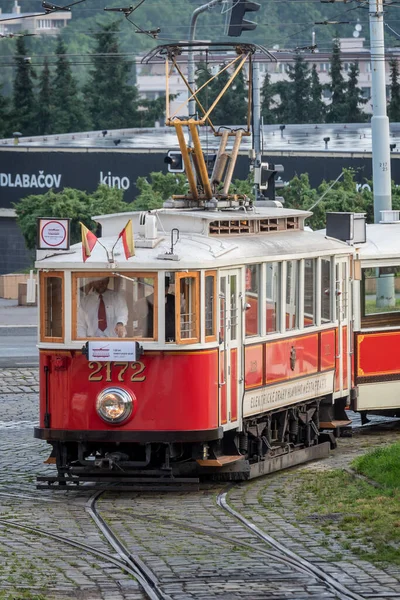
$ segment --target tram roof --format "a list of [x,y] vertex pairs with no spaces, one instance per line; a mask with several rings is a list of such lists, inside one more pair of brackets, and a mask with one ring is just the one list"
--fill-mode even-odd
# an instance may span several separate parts
[[356,247],[358,255],[362,260],[385,259],[395,259],[400,260],[400,222],[396,223],[366,224],[366,243],[360,245]]
[[[302,227],[296,230],[274,231],[260,233],[220,235],[210,235],[208,230],[203,227],[219,219],[228,220],[232,218],[245,220],[258,218],[299,216],[302,220],[311,213],[287,209],[263,209],[255,213],[247,215],[234,211],[205,213],[204,211],[192,213],[181,211],[157,211],[158,229],[158,243],[153,247],[144,247],[139,236],[139,213],[126,213],[94,217],[102,226],[104,236],[100,238],[101,244],[97,243],[85,264],[82,259],[82,247],[80,243],[72,246],[69,251],[45,257],[35,263],[38,268],[101,270],[117,269],[128,270],[174,270],[224,267],[241,265],[245,263],[294,258],[314,257],[332,254],[348,253],[353,251],[348,245],[340,241],[326,238],[311,231],[305,231]],[[114,263],[109,263],[104,245],[109,252],[118,239],[118,235],[130,218],[132,219],[135,241],[135,256],[125,259],[121,240],[115,245],[114,256]],[[179,228],[179,239],[171,251],[171,231],[175,227]]]

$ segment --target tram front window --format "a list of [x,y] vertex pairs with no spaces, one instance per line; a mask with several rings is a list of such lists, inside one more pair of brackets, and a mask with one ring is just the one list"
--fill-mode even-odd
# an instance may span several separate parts
[[77,274],[74,275],[74,280],[76,303],[76,337],[85,339],[106,337],[111,338],[153,339],[156,337],[157,325],[155,301],[157,297],[155,286],[156,278],[151,274],[143,274],[139,277],[132,273],[120,274],[99,273],[83,277]]
[[63,337],[63,279],[61,274],[57,273],[41,273],[40,277],[41,293],[43,309],[41,315],[41,339],[48,341],[60,341]]

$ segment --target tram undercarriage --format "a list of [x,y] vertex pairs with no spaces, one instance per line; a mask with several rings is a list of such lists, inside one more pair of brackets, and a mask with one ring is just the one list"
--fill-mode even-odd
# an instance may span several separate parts
[[245,480],[328,455],[330,449],[337,445],[333,434],[320,431],[321,398],[283,410],[268,413],[245,419],[243,432],[215,430],[214,439],[190,441],[190,432],[185,433],[186,441],[116,442],[87,440],[77,439],[72,441],[70,435],[61,435],[59,440],[49,440],[43,430],[37,430],[37,437],[46,438],[53,448],[47,463],[56,464],[58,477],[39,477],[38,481],[50,484],[78,484],[89,481],[98,483],[125,482],[129,484],[170,480],[176,482],[180,478],[199,478],[195,480]]

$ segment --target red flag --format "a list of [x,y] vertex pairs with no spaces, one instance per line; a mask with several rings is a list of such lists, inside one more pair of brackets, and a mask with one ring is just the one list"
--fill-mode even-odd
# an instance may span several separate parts
[[127,223],[123,230],[119,233],[118,239],[122,238],[124,250],[125,255],[126,259],[135,255],[135,251],[133,234],[132,223],[131,218]]
[[82,241],[82,253],[83,261],[86,262],[87,258],[91,257],[91,252],[99,239],[82,223],[80,223],[81,227]]

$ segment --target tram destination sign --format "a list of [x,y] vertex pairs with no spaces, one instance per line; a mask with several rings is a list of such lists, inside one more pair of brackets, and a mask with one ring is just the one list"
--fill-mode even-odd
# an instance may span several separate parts
[[111,342],[103,341],[92,341],[87,343],[87,352],[88,360],[101,362],[104,361],[118,361],[133,362],[137,361],[139,357],[138,344],[132,341],[115,341]]
[[244,416],[249,416],[266,410],[278,408],[289,403],[295,403],[315,397],[333,392],[334,374],[333,372],[322,373],[311,377],[307,377],[290,382],[273,385],[245,393],[243,412]]

